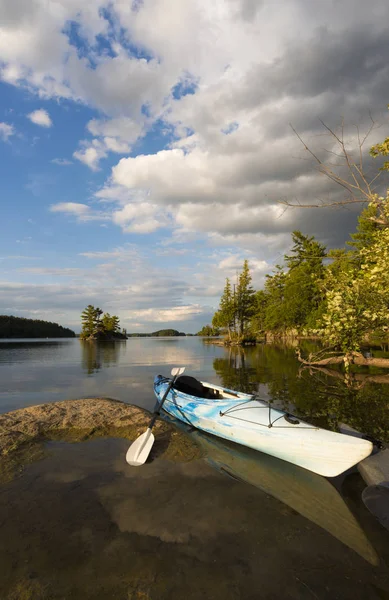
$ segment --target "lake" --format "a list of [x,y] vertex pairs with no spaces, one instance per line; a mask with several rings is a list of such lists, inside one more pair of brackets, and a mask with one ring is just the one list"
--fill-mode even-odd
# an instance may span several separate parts
[[[178,338],[131,338],[126,341],[93,343],[83,342],[77,339],[21,340],[0,340],[0,413],[31,405],[67,399],[94,397],[111,397],[149,409],[154,407],[153,379],[156,374],[168,375],[173,367],[185,365],[187,374],[240,391],[253,392],[281,407],[290,409],[322,426],[337,430],[338,422],[344,422],[378,439],[389,442],[389,384],[378,383],[373,379],[384,380],[387,375],[375,370],[373,375],[367,371],[358,375],[352,387],[346,385],[340,371],[301,369],[293,347],[271,344],[264,344],[243,349],[218,346],[196,337]],[[316,350],[315,344],[305,341],[302,346],[306,353]]]
[[[59,441],[40,445],[32,456],[24,456],[11,477],[0,477],[0,599],[8,600],[118,599],[122,600],[207,599],[223,600],[292,599],[389,599],[389,532],[368,512],[361,499],[365,484],[356,469],[331,481],[275,458],[184,428],[184,433],[201,449],[201,457],[185,463],[158,456],[140,468],[130,468],[123,458],[130,442],[120,439],[100,439],[71,444]],[[168,374],[173,366],[185,366],[189,375],[244,391],[258,391],[262,397],[335,430],[341,421],[388,442],[389,420],[389,391],[381,372],[363,373],[347,385],[340,371],[300,369],[293,347],[266,345],[241,349],[228,349],[190,338],[133,338],[124,342],[92,344],[73,340],[0,340],[0,412],[40,403],[80,397],[112,397],[150,409],[155,405],[152,384],[155,373]],[[305,352],[314,348],[306,341]]]

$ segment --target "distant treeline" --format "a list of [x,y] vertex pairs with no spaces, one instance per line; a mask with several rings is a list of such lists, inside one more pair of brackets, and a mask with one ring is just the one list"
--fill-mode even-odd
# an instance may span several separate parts
[[56,323],[35,319],[30,319],[19,317],[3,315],[0,315],[0,338],[35,338],[58,337],[75,337],[75,333],[70,329],[63,327]]
[[172,329],[165,329],[150,333],[127,333],[127,337],[173,337],[191,335]]

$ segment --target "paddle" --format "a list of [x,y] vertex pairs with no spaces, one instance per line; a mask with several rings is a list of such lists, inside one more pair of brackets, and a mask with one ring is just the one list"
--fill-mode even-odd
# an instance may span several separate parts
[[132,466],[141,466],[146,462],[154,442],[154,436],[151,430],[156,420],[160,410],[170,390],[174,384],[178,376],[182,374],[185,370],[185,366],[180,368],[173,368],[171,372],[173,378],[168,386],[162,399],[156,406],[154,413],[147,430],[134,441],[129,448],[126,454],[126,462]]

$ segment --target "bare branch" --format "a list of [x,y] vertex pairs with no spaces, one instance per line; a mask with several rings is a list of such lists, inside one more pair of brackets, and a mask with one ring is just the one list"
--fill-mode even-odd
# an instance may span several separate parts
[[[370,179],[364,171],[364,146],[372,131],[377,127],[370,113],[370,124],[365,134],[361,134],[359,126],[355,126],[357,148],[351,151],[346,145],[345,136],[345,127],[343,118],[338,132],[321,120],[320,121],[325,133],[319,135],[326,135],[330,137],[338,148],[324,149],[320,150],[338,160],[323,160],[320,155],[313,151],[294,127],[290,124],[292,130],[304,148],[315,161],[318,172],[346,191],[347,195],[340,200],[333,201],[318,199],[317,203],[305,204],[299,201],[293,202],[287,199],[279,202],[289,207],[300,206],[307,208],[338,207],[346,207],[350,205],[365,204],[372,201],[378,201],[373,187],[376,183],[382,172],[376,173]],[[376,223],[387,224],[387,220],[381,215],[381,219],[376,219]]]

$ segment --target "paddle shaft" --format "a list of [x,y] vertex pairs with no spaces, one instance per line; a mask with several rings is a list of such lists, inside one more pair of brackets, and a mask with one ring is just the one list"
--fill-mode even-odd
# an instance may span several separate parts
[[171,381],[166,390],[162,399],[157,405],[156,409],[154,410],[154,414],[150,422],[149,428],[151,429],[155,423],[156,420],[164,403],[167,396],[174,384],[177,378],[180,373],[179,373],[173,377]]

